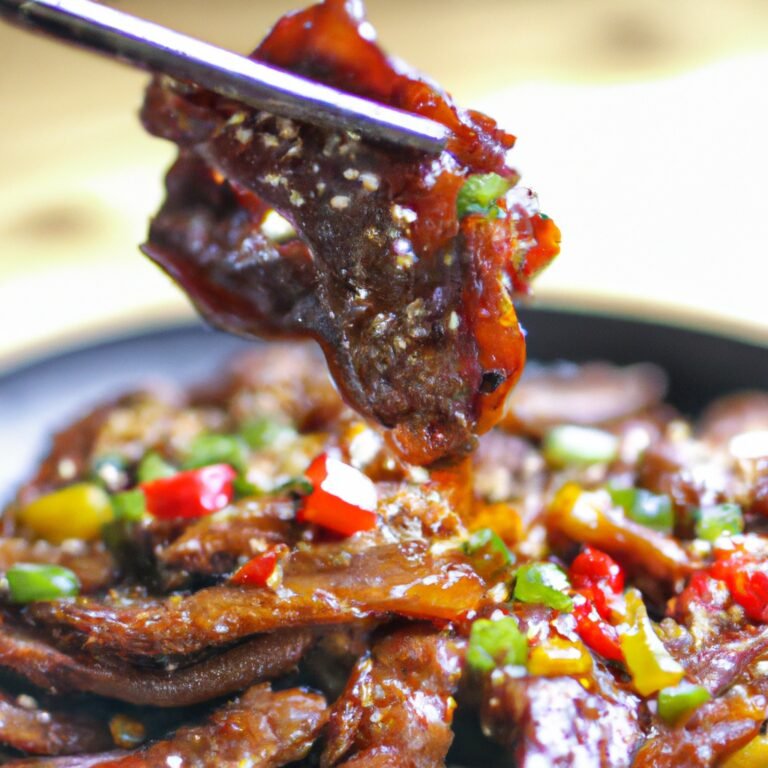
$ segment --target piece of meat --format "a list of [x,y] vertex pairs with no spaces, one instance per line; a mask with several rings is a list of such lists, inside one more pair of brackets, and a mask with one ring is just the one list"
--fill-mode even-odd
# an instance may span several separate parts
[[759,694],[754,694],[738,685],[722,697],[701,705],[683,727],[673,727],[657,724],[656,735],[645,743],[636,755],[632,768],[710,768],[719,764],[723,758],[746,744],[759,733],[766,714],[766,698]]
[[52,445],[47,455],[38,467],[34,476],[19,489],[16,502],[6,509],[4,535],[12,535],[15,527],[8,513],[13,513],[15,506],[22,506],[32,501],[39,496],[75,481],[86,478],[89,472],[93,449],[100,430],[117,403],[109,402],[99,406],[67,426],[53,436]]
[[638,467],[637,484],[656,493],[669,495],[678,510],[682,510],[720,503],[732,497],[735,489],[733,476],[726,465],[701,442],[694,440],[665,439],[653,443],[644,453]]
[[[534,195],[524,189],[498,195],[493,214],[471,212],[459,219],[456,197],[469,174],[497,173],[511,188],[519,178],[506,157],[515,140],[480,113],[457,109],[445,93],[387,58],[375,42],[357,2],[329,0],[281,19],[252,57],[445,124],[453,133],[446,150],[436,156],[370,142],[351,132],[333,132],[249,109],[191,85],[156,77],[147,94],[142,116],[148,131],[178,143],[181,152],[167,179],[167,200],[152,224],[144,252],[175,279],[210,323],[244,336],[309,336],[319,341],[343,397],[359,412],[389,429],[392,442],[407,460],[421,465],[466,454],[500,416],[506,394],[521,373],[525,355],[524,339],[510,297],[513,292],[528,292],[530,279],[558,252],[559,233],[550,219],[537,213]],[[263,224],[275,210],[296,230],[284,240],[273,239]]]
[[0,692],[0,743],[26,753],[38,755],[62,755],[105,750],[113,746],[113,741],[106,723],[98,718],[79,711],[64,710],[58,711],[42,707],[30,696],[14,698]]
[[658,405],[666,393],[667,381],[664,372],[654,365],[642,364],[620,367],[606,363],[596,362],[579,365],[563,363],[547,366],[529,366],[523,378],[508,399],[503,424],[506,429],[540,438],[551,428],[560,424],[573,424],[589,426],[602,426],[611,424]]
[[344,409],[344,405],[327,372],[323,356],[314,344],[283,343],[278,345],[265,345],[239,356],[233,360],[230,370],[214,401],[225,407],[235,423],[242,424],[261,418],[282,421],[295,426],[300,432],[323,431],[334,425]]
[[107,653],[131,659],[137,657],[182,657],[259,633],[291,628],[345,623],[368,616],[396,614],[414,618],[452,620],[476,608],[483,594],[484,584],[460,556],[434,556],[424,543],[416,541],[355,549],[352,539],[339,544],[318,545],[292,553],[284,562],[282,589],[221,586],[204,589],[189,595],[130,600],[116,594],[113,598],[33,603],[25,608],[26,616],[38,627],[47,627],[63,634],[73,633],[90,653]]
[[348,682],[347,687],[331,712],[326,744],[321,760],[322,768],[340,765],[349,768],[363,768],[367,766],[397,766],[401,768],[436,768],[443,765],[453,737],[451,726],[454,704],[452,697],[456,690],[463,665],[465,641],[429,627],[403,628],[378,641],[369,653],[359,661]]
[[291,630],[256,637],[204,660],[174,670],[164,671],[65,653],[46,642],[28,634],[6,622],[0,631],[0,667],[13,671],[40,688],[58,693],[76,691],[92,693],[139,705],[166,707],[187,706],[237,692],[255,683],[291,672],[314,640],[308,630]]
[[707,407],[698,424],[697,435],[702,440],[718,446],[726,447],[729,440],[739,434],[744,432],[768,430],[768,392],[758,391],[751,391],[730,395],[719,399]]
[[61,546],[51,544],[42,540],[32,542],[26,539],[14,537],[1,537],[0,542],[0,572],[4,572],[17,563],[39,563],[61,565],[75,572],[80,582],[82,594],[92,593],[110,586],[116,581],[118,568],[114,558],[101,542],[85,542],[72,540]]
[[[277,768],[301,759],[306,755],[325,724],[328,716],[326,702],[322,696],[300,689],[272,691],[268,685],[259,685],[250,689],[240,698],[216,711],[201,725],[184,727],[171,736],[133,753],[47,761],[43,764],[52,768],[158,768],[162,766],[192,768],[242,768],[247,765],[262,768]],[[10,763],[17,768],[39,764],[26,761]]]
[[481,714],[485,733],[504,744],[514,753],[516,768],[623,768],[632,765],[633,754],[642,737],[638,716],[638,698],[624,693],[604,676],[596,690],[587,690],[575,679],[566,677],[556,678],[516,677],[505,673],[493,676],[484,693]]
[[234,570],[240,557],[252,557],[269,546],[280,543],[293,543],[297,536],[292,521],[295,515],[295,505],[291,500],[265,497],[244,499],[229,511],[201,518],[185,529],[183,533],[166,547],[160,548],[156,558],[166,568],[182,569],[192,574],[215,575],[227,574]]
[[635,522],[614,507],[607,492],[599,491],[582,494],[578,487],[564,489],[548,507],[546,521],[552,544],[558,545],[563,538],[569,545],[588,544],[609,554],[616,559],[635,577],[649,576],[665,588],[691,573],[696,566],[696,561],[674,538]]

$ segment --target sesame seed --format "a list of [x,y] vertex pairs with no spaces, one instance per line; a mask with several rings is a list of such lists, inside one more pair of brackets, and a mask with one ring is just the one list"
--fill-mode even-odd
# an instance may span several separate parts
[[247,128],[239,127],[235,133],[235,138],[242,144],[246,144],[250,143],[253,135],[253,131]]
[[235,113],[231,116],[227,122],[227,125],[235,126],[240,124],[244,122],[246,116],[245,112],[240,111]]
[[330,199],[330,206],[337,210],[344,210],[349,206],[350,202],[350,197],[341,195],[337,195]]
[[322,195],[325,191],[326,187],[326,183],[321,181],[319,181],[316,185],[316,189],[319,195]]
[[268,133],[264,133],[260,135],[263,143],[266,148],[272,148],[277,147],[279,144],[278,138],[273,135]]
[[344,178],[348,180],[355,180],[360,176],[360,172],[356,169],[352,168],[347,168],[343,173]]
[[457,330],[459,326],[459,316],[455,311],[451,311],[449,318],[448,327],[451,331]]
[[263,177],[264,182],[268,184],[273,187],[277,187],[279,184],[282,177],[279,174],[271,173]]
[[402,206],[398,204],[394,204],[391,209],[391,213],[394,220],[409,223],[413,223],[417,218],[416,212],[411,209]]
[[305,202],[304,198],[300,193],[295,190],[292,190],[289,197],[291,204],[297,207],[301,207]]
[[378,190],[380,185],[380,179],[376,174],[370,173],[364,173],[360,175],[360,180],[365,190],[373,192]]

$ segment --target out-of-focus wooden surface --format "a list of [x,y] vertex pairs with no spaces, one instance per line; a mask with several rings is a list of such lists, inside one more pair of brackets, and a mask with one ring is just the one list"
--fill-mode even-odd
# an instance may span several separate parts
[[[486,0],[474,3],[452,0],[368,0],[369,16],[385,46],[441,82],[463,104],[485,108],[521,138],[516,150],[525,180],[540,193],[543,208],[559,221],[565,236],[563,257],[540,282],[543,298],[573,295],[584,301],[656,304],[662,314],[705,310],[712,324],[747,326],[753,335],[768,334],[768,317],[763,308],[766,250],[763,229],[768,217],[766,137],[768,128],[768,5],[762,0],[643,0]],[[144,135],[135,118],[145,80],[142,74],[2,25],[0,39],[0,365],[63,341],[185,314],[187,307],[172,285],[137,253],[149,216],[161,199],[161,175],[173,155],[171,148]],[[216,0],[124,0],[113,5],[236,50],[248,51],[279,14],[297,5],[287,0]]]

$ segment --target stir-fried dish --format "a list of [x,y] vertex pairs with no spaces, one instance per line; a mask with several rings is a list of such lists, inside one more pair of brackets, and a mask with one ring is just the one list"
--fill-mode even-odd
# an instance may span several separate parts
[[664,376],[653,366],[567,365],[530,369],[510,399],[506,420],[481,439],[469,472],[428,471],[403,462],[379,432],[344,404],[322,369],[316,347],[266,346],[237,361],[209,387],[136,392],[100,407],[56,436],[51,453],[5,513],[0,559],[5,576],[0,634],[0,739],[10,749],[36,755],[87,755],[46,760],[50,766],[656,766],[763,765],[766,758],[768,537],[763,534],[768,503],[768,459],[757,459],[768,422],[768,395],[755,393],[722,399],[692,425],[663,402]]
[[180,146],[145,252],[181,284],[210,323],[247,336],[310,337],[321,346],[287,342],[257,348],[202,387],[143,389],[103,404],[56,435],[50,452],[4,512],[0,549],[0,740],[8,766],[226,768],[295,766],[375,768],[768,766],[768,393],[726,396],[693,422],[665,402],[665,373],[648,364],[619,368],[603,363],[530,367],[518,387],[526,346],[511,300],[557,252],[559,234],[507,162],[514,139],[483,115],[458,109],[444,92],[384,56],[355,3],[329,0],[281,20],[253,56],[443,123],[454,132],[445,153],[432,158],[257,112],[188,84],[155,78],[142,112],[146,127]]

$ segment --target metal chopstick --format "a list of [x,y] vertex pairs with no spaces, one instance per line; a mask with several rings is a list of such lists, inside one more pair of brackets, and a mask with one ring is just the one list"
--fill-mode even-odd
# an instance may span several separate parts
[[434,153],[442,150],[449,135],[448,129],[428,119],[368,101],[264,64],[147,21],[89,0],[0,0],[0,17],[31,30],[43,32],[56,38],[109,56],[138,67],[191,81],[220,94],[265,111],[330,128],[355,131],[370,138]]

